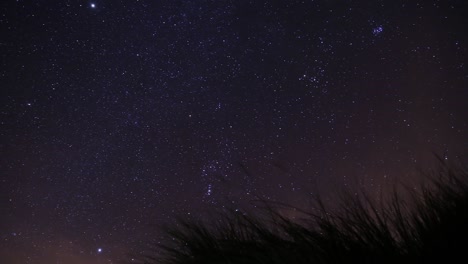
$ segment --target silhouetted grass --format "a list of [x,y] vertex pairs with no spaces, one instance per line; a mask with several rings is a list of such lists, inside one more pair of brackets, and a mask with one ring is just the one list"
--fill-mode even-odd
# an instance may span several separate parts
[[364,193],[358,195],[350,194],[343,195],[341,206],[334,210],[328,210],[319,198],[315,198],[315,205],[319,210],[304,213],[304,220],[291,220],[276,212],[271,205],[267,207],[268,217],[254,216],[236,212],[230,213],[221,213],[209,222],[179,219],[177,224],[165,230],[174,239],[159,246],[163,253],[153,256],[140,256],[141,263],[191,264],[252,263],[430,263],[441,262],[452,263],[458,256],[465,262],[468,251],[468,172],[463,169],[452,169],[443,164],[437,175],[432,175],[430,182],[418,191],[411,189],[406,190],[411,198],[403,201],[395,190],[393,197],[382,203],[376,203]]

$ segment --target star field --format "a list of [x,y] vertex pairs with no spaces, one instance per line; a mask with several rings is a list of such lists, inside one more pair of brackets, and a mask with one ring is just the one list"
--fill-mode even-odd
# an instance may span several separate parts
[[115,263],[129,252],[135,252],[144,241],[157,242],[162,236],[155,226],[172,222],[179,215],[202,217],[213,208],[256,208],[252,201],[258,198],[306,206],[309,195],[319,192],[330,200],[339,188],[362,188],[377,196],[397,182],[417,184],[417,168],[429,167],[436,152],[448,160],[466,157],[468,124],[468,60],[467,8],[464,1],[292,1],[147,1],[143,0],[113,1],[36,1],[6,0],[0,8],[0,92],[0,239],[0,263]]

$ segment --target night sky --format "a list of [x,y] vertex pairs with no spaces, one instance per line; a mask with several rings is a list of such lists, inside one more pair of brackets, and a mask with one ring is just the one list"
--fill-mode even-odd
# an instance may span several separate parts
[[0,263],[40,263],[91,264],[114,263],[130,251],[134,252],[146,241],[158,242],[162,235],[156,226],[173,222],[175,216],[205,217],[212,208],[255,208],[251,202],[257,198],[306,206],[311,193],[332,199],[340,188],[360,188],[377,195],[388,190],[396,181],[415,185],[420,179],[417,169],[429,167],[436,153],[448,161],[466,156],[468,148],[468,9],[464,0],[424,1],[340,1],[334,0],[278,1],[72,0],[2,0],[0,12],[0,57]]

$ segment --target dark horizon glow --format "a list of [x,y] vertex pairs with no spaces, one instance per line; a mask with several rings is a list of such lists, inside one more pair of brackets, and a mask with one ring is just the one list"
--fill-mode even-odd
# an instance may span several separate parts
[[[372,1],[355,3],[332,1],[145,1],[20,1],[6,0],[0,12],[1,37],[0,172],[0,263],[86,263],[90,264],[115,263],[129,252],[139,252],[146,241],[156,243],[164,238],[155,226],[171,222],[180,215],[205,219],[212,209],[256,210],[254,200],[258,198],[306,207],[311,194],[319,194],[333,202],[339,189],[360,188],[377,197],[390,190],[396,182],[416,187],[423,179],[418,170],[432,167],[435,152],[450,162],[466,158],[468,129],[467,8],[464,1]],[[283,210],[286,215],[294,217],[294,211]]]

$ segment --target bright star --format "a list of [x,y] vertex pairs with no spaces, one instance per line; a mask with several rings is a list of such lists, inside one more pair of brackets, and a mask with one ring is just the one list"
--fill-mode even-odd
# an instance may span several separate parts
[[102,252],[102,248],[98,248],[97,250],[99,254],[100,253]]
[[373,29],[373,34],[376,36],[383,32],[383,26],[378,26],[374,28]]
[[97,6],[93,3],[90,4],[91,8],[95,8]]

